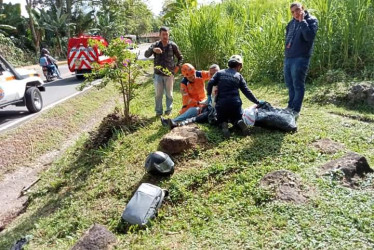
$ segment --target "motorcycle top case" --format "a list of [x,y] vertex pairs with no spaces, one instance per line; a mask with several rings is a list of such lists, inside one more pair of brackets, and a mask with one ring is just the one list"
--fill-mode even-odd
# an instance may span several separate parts
[[154,185],[147,183],[142,183],[132,197],[128,203],[122,215],[122,219],[133,225],[137,224],[138,225],[143,226],[147,224],[150,220],[156,217],[157,211],[160,207],[167,192],[167,191],[160,188]]

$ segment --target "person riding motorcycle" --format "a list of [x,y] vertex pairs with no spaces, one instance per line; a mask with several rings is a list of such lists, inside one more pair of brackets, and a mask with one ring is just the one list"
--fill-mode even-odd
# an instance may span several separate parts
[[58,70],[57,69],[55,63],[56,65],[57,60],[53,58],[53,57],[49,55],[49,51],[47,49],[43,48],[41,51],[41,55],[39,61],[41,67],[46,67],[48,71],[49,74],[52,75],[56,74],[58,79],[62,79]]

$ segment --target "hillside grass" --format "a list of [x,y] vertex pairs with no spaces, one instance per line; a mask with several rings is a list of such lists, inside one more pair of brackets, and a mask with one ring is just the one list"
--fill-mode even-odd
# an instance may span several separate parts
[[[20,237],[31,234],[33,238],[26,249],[69,249],[93,223],[103,224],[116,234],[119,240],[116,249],[241,249],[245,248],[302,249],[318,248],[327,249],[372,249],[374,245],[374,222],[373,175],[368,176],[356,190],[344,187],[331,177],[320,178],[316,176],[318,166],[341,156],[348,151],[354,151],[365,156],[370,165],[374,166],[374,138],[373,123],[348,118],[343,115],[352,113],[374,120],[373,110],[368,109],[351,110],[331,105],[318,105],[312,102],[319,89],[308,86],[306,99],[298,124],[298,133],[290,134],[253,127],[251,136],[245,137],[235,134],[225,141],[218,128],[208,125],[198,125],[206,132],[209,142],[208,147],[195,149],[173,158],[176,164],[176,172],[168,178],[156,178],[145,173],[144,164],[146,156],[157,149],[161,137],[168,132],[154,116],[154,86],[149,82],[132,104],[132,113],[151,121],[130,134],[119,130],[107,145],[96,150],[88,149],[85,145],[89,138],[88,134],[83,135],[50,169],[43,174],[40,182],[31,195],[31,200],[28,210],[13,223],[10,228],[0,234],[0,249],[7,248]],[[135,190],[143,182],[153,183],[169,190],[170,194],[159,211],[159,215],[146,230],[130,227],[127,231],[120,222],[121,213]],[[259,180],[268,173],[280,169],[290,170],[301,176],[304,185],[312,191],[312,196],[306,205],[296,205],[269,201],[272,195],[259,189]],[[258,84],[250,87],[258,98],[269,101],[275,106],[285,107],[287,99],[287,91],[282,84],[269,84],[265,86]],[[345,145],[346,149],[332,155],[322,154],[310,145],[320,138],[329,138]],[[181,96],[177,86],[174,92],[175,101],[173,117],[181,105]],[[245,99],[244,107],[252,104]]]

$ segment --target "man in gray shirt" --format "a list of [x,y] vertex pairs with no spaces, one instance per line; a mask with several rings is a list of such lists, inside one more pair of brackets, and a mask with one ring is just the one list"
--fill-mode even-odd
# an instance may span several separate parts
[[[173,93],[174,75],[178,72],[183,59],[182,55],[177,45],[173,42],[169,40],[169,29],[166,27],[160,27],[160,40],[152,44],[145,52],[145,57],[149,58],[150,56],[154,55],[154,83],[156,96],[155,97],[155,106],[156,116],[161,116],[163,113],[163,104],[162,106],[163,93],[165,90],[166,98],[166,108],[165,115],[169,115],[172,111],[173,97]],[[175,65],[175,58],[177,58],[177,62]]]

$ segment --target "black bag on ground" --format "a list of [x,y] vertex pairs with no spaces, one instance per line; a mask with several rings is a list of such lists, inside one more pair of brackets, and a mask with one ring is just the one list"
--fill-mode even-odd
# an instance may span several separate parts
[[137,224],[138,225],[143,226],[147,224],[150,220],[156,217],[157,211],[160,207],[163,201],[165,196],[167,195],[167,191],[160,188],[154,185],[147,183],[142,183],[132,197],[128,203],[122,215],[122,219],[133,225]]
[[292,132],[297,131],[297,128],[294,114],[292,112],[285,109],[276,108],[272,107],[269,103],[265,103],[265,104],[258,108],[257,116],[254,125],[265,128],[279,130],[287,132]]

